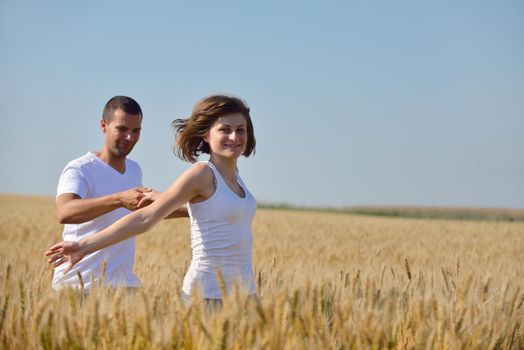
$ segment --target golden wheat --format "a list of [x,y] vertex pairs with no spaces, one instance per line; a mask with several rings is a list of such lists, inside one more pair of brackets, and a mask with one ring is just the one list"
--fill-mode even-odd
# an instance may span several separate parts
[[225,298],[222,309],[210,311],[195,297],[187,307],[180,297],[180,285],[190,260],[188,220],[166,221],[137,240],[136,271],[144,285],[137,293],[98,287],[86,297],[72,290],[55,292],[50,289],[51,271],[46,265],[43,253],[46,247],[60,239],[61,226],[57,223],[52,198],[0,195],[0,347],[6,349],[167,349],[365,349],[370,348],[415,349],[524,349],[524,223],[483,222],[385,218],[323,213],[269,210],[259,210],[254,225],[254,264],[259,302],[254,302],[236,289]]

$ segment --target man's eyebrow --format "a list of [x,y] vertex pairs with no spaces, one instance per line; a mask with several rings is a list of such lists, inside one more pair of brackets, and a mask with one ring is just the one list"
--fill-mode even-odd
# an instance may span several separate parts
[[[116,125],[115,128],[120,129],[132,129],[124,125]],[[138,128],[134,128],[131,130],[140,130],[143,128],[139,127]]]

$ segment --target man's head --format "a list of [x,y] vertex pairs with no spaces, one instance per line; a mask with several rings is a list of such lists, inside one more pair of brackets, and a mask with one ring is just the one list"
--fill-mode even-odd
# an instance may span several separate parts
[[140,105],[133,99],[129,97],[125,96],[114,96],[107,102],[104,108],[102,118],[108,123],[110,122],[116,110],[121,110],[128,114],[133,115],[140,115],[140,117],[143,117],[142,111]]
[[140,136],[142,117],[142,112],[138,103],[132,98],[124,96],[115,96],[109,100],[105,106],[102,119],[100,122],[102,130],[106,136],[105,141],[105,146],[110,153],[115,157],[120,158],[124,158],[130,153],[134,146],[138,141]]

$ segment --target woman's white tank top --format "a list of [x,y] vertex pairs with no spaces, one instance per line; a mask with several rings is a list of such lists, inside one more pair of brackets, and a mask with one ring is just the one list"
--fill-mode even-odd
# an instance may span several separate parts
[[256,293],[252,265],[252,223],[256,210],[256,201],[237,173],[237,180],[246,195],[242,198],[230,189],[214,165],[208,161],[204,161],[213,172],[215,181],[215,191],[212,196],[203,202],[193,203],[188,203],[188,211],[190,216],[191,234],[192,262],[185,276],[182,291],[189,296],[194,288],[200,288],[204,298],[217,299],[222,297],[216,271],[219,270],[224,278],[225,286],[229,294],[236,283],[243,291],[251,295]]

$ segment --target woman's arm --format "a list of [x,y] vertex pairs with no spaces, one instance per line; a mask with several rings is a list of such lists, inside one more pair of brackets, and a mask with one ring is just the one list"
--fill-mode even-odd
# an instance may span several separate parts
[[56,267],[68,261],[69,265],[65,272],[69,271],[72,267],[86,255],[147,231],[164,218],[181,206],[192,199],[209,197],[209,193],[214,191],[213,173],[205,164],[196,164],[186,171],[173,183],[169,189],[150,205],[132,213],[122,218],[107,228],[95,234],[89,236],[77,242],[62,242],[54,245],[46,251],[46,255],[51,257],[47,260]]
[[[163,193],[155,190],[151,190],[150,192],[144,193],[144,195],[137,205],[137,209],[140,209],[150,204],[159,198]],[[189,217],[188,208],[184,205],[174,210],[174,211],[164,218],[169,219]]]

